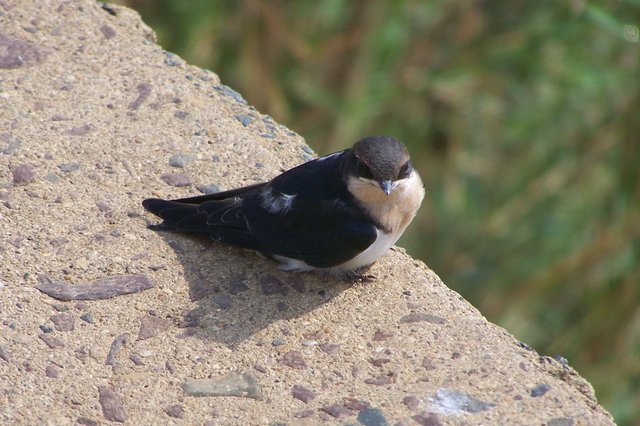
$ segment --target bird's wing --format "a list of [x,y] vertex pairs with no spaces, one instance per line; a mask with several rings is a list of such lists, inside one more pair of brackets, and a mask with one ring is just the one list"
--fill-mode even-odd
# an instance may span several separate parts
[[337,266],[353,258],[372,244],[377,236],[377,231],[372,223],[360,215],[358,210],[338,199],[327,200],[309,199],[302,197],[295,197],[291,207],[286,213],[277,215],[260,211],[254,206],[246,209],[246,217],[253,235],[263,243],[265,253],[301,260],[311,266],[325,268]]
[[158,228],[178,231],[205,233],[217,240],[268,254],[302,260],[309,265],[320,268],[336,266],[351,259],[371,245],[378,236],[375,227],[356,204],[342,180],[342,155],[337,154],[314,160],[289,170],[269,182],[218,193],[170,201],[150,198],[142,203],[145,209],[165,220]]

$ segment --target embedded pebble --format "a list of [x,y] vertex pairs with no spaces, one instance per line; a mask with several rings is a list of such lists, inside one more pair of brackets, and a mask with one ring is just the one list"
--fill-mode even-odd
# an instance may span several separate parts
[[358,411],[358,412],[363,410],[369,408],[369,403],[365,401],[360,400],[353,398],[345,398],[344,403],[345,407],[354,411]]
[[419,399],[414,395],[408,395],[403,398],[402,402],[408,409],[413,411],[417,409],[419,405]]
[[75,136],[82,136],[87,134],[94,130],[92,126],[88,124],[84,124],[84,125],[76,127],[74,127],[70,129],[66,132],[68,135]]
[[244,278],[238,277],[232,280],[229,287],[229,292],[231,295],[235,295],[248,290],[248,286],[244,284]]
[[566,417],[560,417],[558,418],[554,418],[550,420],[547,422],[547,426],[573,426],[575,423],[573,419]]
[[13,185],[25,185],[31,183],[35,178],[35,168],[31,165],[27,164],[19,165],[13,169],[12,173]]
[[216,295],[212,298],[213,302],[221,308],[221,309],[226,310],[230,309],[232,302],[231,297],[227,294],[219,294],[217,295]]
[[84,417],[79,417],[81,418],[76,419],[76,423],[80,425],[87,426],[99,426],[99,423],[96,421],[95,420]]
[[560,355],[554,355],[553,358],[554,359],[559,363],[564,366],[567,367],[569,366],[569,361],[564,357]]
[[9,134],[3,133],[0,136],[0,140],[1,140],[7,143],[6,147],[1,150],[0,149],[0,153],[4,155],[13,155],[20,148],[21,144],[21,140],[13,138]]
[[306,369],[307,365],[301,352],[293,350],[285,353],[282,358],[279,362],[282,364],[294,369]]
[[285,344],[287,342],[283,339],[281,338],[277,338],[272,340],[272,346],[280,346]]
[[196,308],[183,312],[183,320],[179,327],[186,328],[196,327],[200,324],[200,320],[204,317],[205,312],[203,308]]
[[293,417],[298,418],[307,418],[312,416],[315,412],[315,411],[311,409],[306,409],[308,410],[304,410],[293,413]]
[[225,85],[218,85],[220,86],[215,86],[215,89],[221,93],[226,96],[232,97],[237,102],[243,104],[247,104],[246,100],[242,97],[243,96],[231,88]]
[[43,176],[44,179],[52,183],[56,183],[60,181],[60,177],[55,174],[51,173],[47,173],[47,174]]
[[136,366],[144,365],[144,362],[142,357],[138,354],[131,354],[129,358]]
[[63,164],[59,164],[58,167],[62,172],[68,173],[76,171],[80,169],[80,167],[79,163],[65,163]]
[[180,154],[173,154],[169,159],[169,165],[173,167],[181,168],[185,167],[195,159],[193,156]]
[[190,186],[192,183],[188,175],[184,173],[165,173],[160,176],[160,179],[167,184],[171,186],[178,187]]
[[80,316],[80,319],[86,322],[86,323],[93,324],[94,322],[94,320],[92,312],[88,312]]
[[422,426],[442,426],[442,424],[438,417],[435,413],[426,412],[413,416],[412,419],[417,423]]
[[235,115],[235,117],[244,127],[246,127],[253,122],[253,118],[245,114],[239,114]]
[[68,243],[70,241],[65,237],[57,237],[49,241],[50,244],[55,247],[58,247]]
[[376,359],[370,359],[369,362],[376,367],[383,367],[384,365],[385,364],[390,362],[390,359],[386,358],[380,358]]
[[116,35],[116,31],[111,27],[107,25],[101,25],[100,30],[103,35],[106,39],[110,39],[115,37]]
[[428,322],[435,324],[442,324],[446,323],[446,319],[441,317],[424,313],[412,313],[404,316],[400,318],[400,323]]
[[166,57],[165,57],[164,61],[165,65],[172,67],[179,66],[181,63],[180,57],[175,54],[167,51],[164,51]]
[[84,346],[79,346],[74,352],[74,356],[79,360],[84,363],[86,361],[90,354],[90,350],[88,347]]
[[329,343],[325,343],[318,346],[324,352],[328,354],[333,354],[339,351],[341,345]]
[[333,404],[331,405],[322,407],[321,410],[335,418],[339,419],[353,415],[352,411],[342,405],[338,404]]
[[164,409],[165,414],[166,414],[171,417],[181,419],[183,418],[185,413],[183,405],[179,404],[174,404]]
[[360,423],[366,426],[386,426],[389,424],[383,414],[382,411],[376,408],[367,408],[359,412],[357,419]]
[[203,279],[199,279],[189,285],[189,296],[191,301],[198,301],[209,295],[214,289],[209,282]]
[[197,190],[204,194],[211,194],[220,192],[220,186],[214,183],[206,185],[200,185],[196,187]]
[[315,398],[317,395],[316,393],[300,385],[294,385],[292,388],[292,393],[293,397],[300,400],[305,403],[307,403]]
[[141,83],[136,86],[138,93],[138,97],[127,106],[130,111],[137,110],[142,104],[151,94],[152,86],[148,83]]
[[259,281],[263,295],[267,295],[280,294],[285,295],[289,292],[289,287],[285,285],[282,281],[273,275],[268,273],[264,273],[259,276]]
[[424,357],[422,362],[422,366],[427,370],[434,370],[435,368],[430,358],[428,357]]
[[40,330],[44,333],[51,333],[55,330],[52,327],[46,324],[43,324],[39,325]]
[[98,386],[99,396],[99,400],[104,418],[111,421],[122,423],[126,421],[126,414],[122,400],[109,386]]
[[1,345],[0,346],[0,359],[4,360],[5,362],[10,363],[12,360],[12,356],[10,351],[5,347]]
[[440,388],[436,393],[435,397],[431,398],[430,411],[437,413],[448,415],[456,415],[466,413],[475,413],[493,408],[496,404],[485,402],[475,398],[468,394],[445,388]]
[[60,370],[60,367],[54,364],[49,364],[45,369],[45,373],[46,377],[53,378],[58,378]]
[[97,203],[96,201],[96,205],[101,213],[108,213],[112,211],[112,209],[106,202],[102,201],[98,201]]
[[30,43],[11,36],[0,33],[0,69],[15,69],[28,66],[33,66],[43,62],[47,58],[47,54],[34,45]]
[[187,379],[183,386],[185,394],[192,396],[231,396],[246,397],[261,400],[262,396],[259,384],[255,377],[250,372],[235,372],[213,379]]
[[150,338],[156,336],[159,332],[167,330],[170,327],[171,323],[169,320],[155,316],[147,314],[140,319],[140,325],[138,335],[138,340],[142,340]]
[[381,386],[390,384],[395,382],[395,376],[396,375],[393,374],[385,376],[380,376],[373,378],[368,378],[364,380],[364,383],[372,385]]
[[49,319],[54,323],[56,330],[60,332],[73,331],[75,327],[75,319],[73,315],[69,313],[62,313],[60,314],[52,315]]
[[152,288],[154,284],[148,276],[141,274],[118,275],[101,278],[88,284],[78,285],[71,284],[65,281],[53,281],[47,276],[39,273],[37,289],[46,294],[56,299],[65,301],[74,300],[93,300],[106,299],[127,294],[136,293]]
[[117,363],[116,358],[121,349],[124,344],[128,341],[129,335],[128,333],[123,333],[114,339],[110,347],[106,360],[105,365],[115,366]]
[[537,385],[531,390],[530,395],[533,397],[537,397],[542,396],[547,393],[550,389],[550,388],[547,384],[543,383]]
[[20,248],[25,238],[24,236],[18,235],[16,236],[11,238],[7,241],[16,248]]
[[70,310],[70,308],[68,305],[62,304],[56,304],[58,303],[50,305],[58,312],[66,312]]
[[57,349],[64,348],[65,346],[64,342],[60,339],[50,334],[39,334],[38,336],[49,348],[53,349]]
[[389,332],[378,329],[374,334],[373,340],[376,341],[384,341],[394,336],[394,332]]

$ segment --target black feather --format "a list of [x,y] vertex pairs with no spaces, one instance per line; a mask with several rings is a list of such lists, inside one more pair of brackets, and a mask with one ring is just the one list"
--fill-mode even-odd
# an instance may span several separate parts
[[[371,218],[367,216],[347,189],[343,177],[352,156],[351,149],[328,157],[314,160],[289,170],[270,181],[224,192],[170,201],[149,198],[143,202],[144,208],[164,220],[160,228],[180,231],[206,233],[216,240],[261,252],[268,256],[279,256],[301,260],[314,267],[327,268],[339,265],[351,259],[371,245],[377,236],[375,225]],[[292,196],[290,208],[276,208],[268,202],[284,195]]]

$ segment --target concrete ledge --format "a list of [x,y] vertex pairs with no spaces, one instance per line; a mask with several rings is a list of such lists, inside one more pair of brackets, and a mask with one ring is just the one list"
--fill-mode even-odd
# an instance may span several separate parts
[[299,136],[255,110],[213,73],[190,66],[155,44],[153,32],[130,10],[86,0],[55,1],[0,1],[0,376],[0,424],[103,424],[109,421],[131,424],[316,424],[322,422],[368,424],[547,424],[552,425],[613,424],[611,416],[597,404],[591,386],[566,364],[539,355],[487,320],[422,264],[396,248],[373,267],[376,282],[352,285],[325,280],[314,275],[281,273],[273,262],[208,240],[149,231],[140,203],[146,197],[181,197],[199,193],[198,189],[226,189],[266,179],[309,158],[312,153]]

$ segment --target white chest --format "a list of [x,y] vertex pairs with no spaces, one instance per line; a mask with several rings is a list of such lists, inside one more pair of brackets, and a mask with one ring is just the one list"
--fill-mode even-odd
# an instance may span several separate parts
[[341,265],[335,268],[339,271],[348,271],[355,270],[368,265],[374,262],[386,253],[388,249],[392,247],[394,243],[395,243],[403,232],[388,233],[378,230],[376,240],[365,250],[352,259]]

